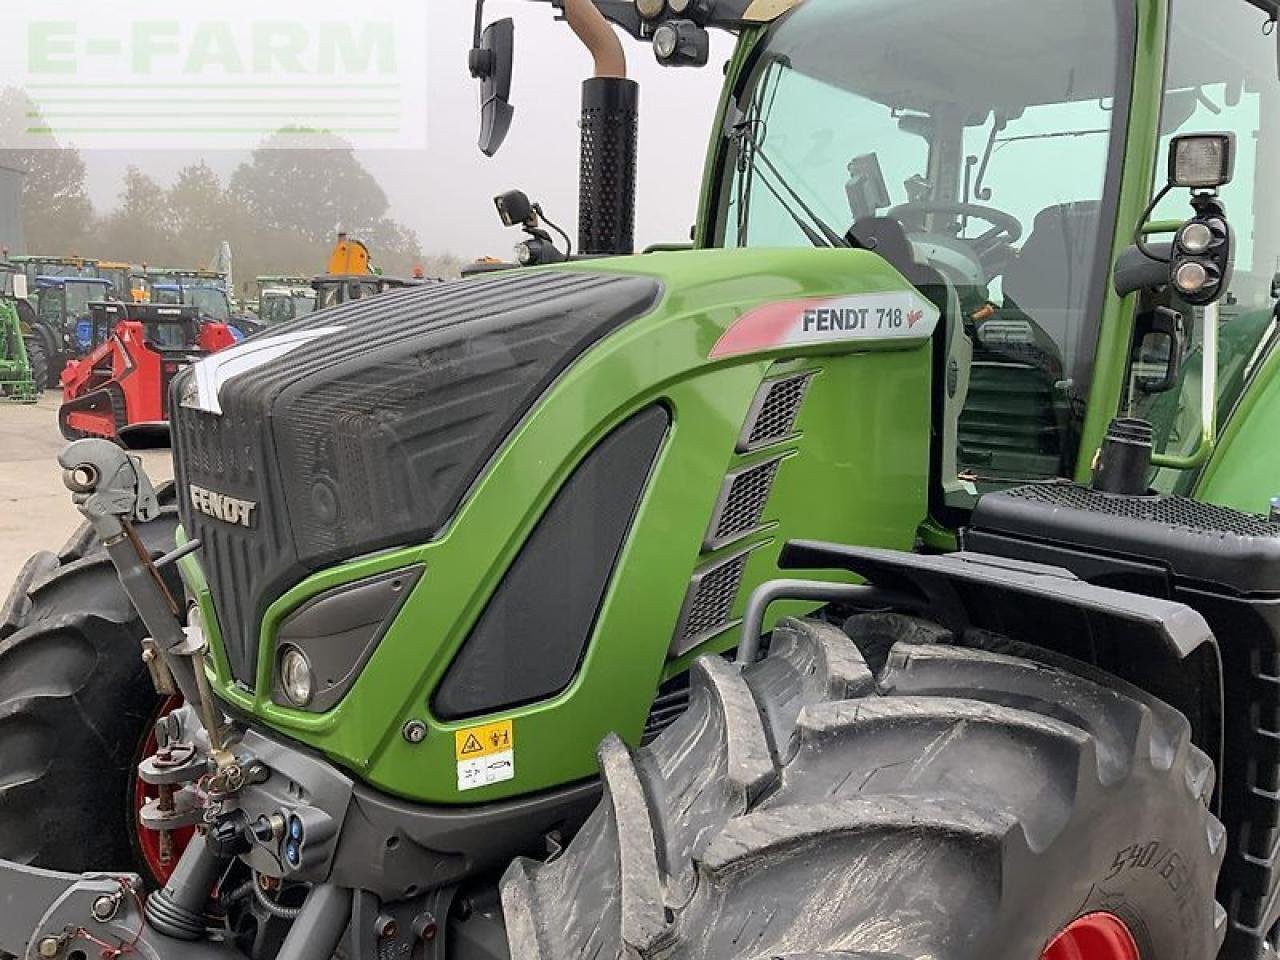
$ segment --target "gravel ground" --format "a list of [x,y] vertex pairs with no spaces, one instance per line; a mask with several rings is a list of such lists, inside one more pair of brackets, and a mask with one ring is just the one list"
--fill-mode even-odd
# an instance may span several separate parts
[[[80,519],[62,482],[56,456],[66,443],[58,430],[57,417],[61,396],[55,391],[47,391],[37,405],[22,405],[0,401],[0,571],[0,603],[23,564],[31,554],[42,549],[57,550],[79,524]],[[147,470],[153,481],[159,482],[173,477],[169,450],[142,452]]]

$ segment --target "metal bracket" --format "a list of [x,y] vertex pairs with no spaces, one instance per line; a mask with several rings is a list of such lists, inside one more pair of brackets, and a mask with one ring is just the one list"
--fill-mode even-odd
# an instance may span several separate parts
[[72,493],[75,505],[105,543],[124,536],[126,523],[150,521],[159,514],[160,506],[153,487],[138,457],[130,454],[111,442],[97,438],[74,441],[58,455],[58,463],[63,469],[63,482]]

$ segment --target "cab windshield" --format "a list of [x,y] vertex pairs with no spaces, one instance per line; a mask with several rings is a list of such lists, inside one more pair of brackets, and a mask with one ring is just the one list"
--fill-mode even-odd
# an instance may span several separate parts
[[224,322],[230,318],[230,309],[226,293],[220,289],[208,287],[184,287],[182,291],[182,299],[188,305],[197,307],[202,318],[209,319],[219,322]]
[[942,442],[955,474],[943,484],[963,502],[986,485],[1069,476],[1074,469],[1115,215],[1110,159],[1122,141],[1131,44],[1120,39],[1130,29],[1114,0],[975,0],[958,5],[914,0],[809,0],[777,23],[765,38],[728,124],[728,175],[719,199],[719,240],[726,246],[851,246],[875,249],[943,310],[950,402]]
[[65,283],[66,311],[68,318],[80,318],[90,315],[90,303],[108,300],[109,288],[105,283],[88,283],[69,280]]

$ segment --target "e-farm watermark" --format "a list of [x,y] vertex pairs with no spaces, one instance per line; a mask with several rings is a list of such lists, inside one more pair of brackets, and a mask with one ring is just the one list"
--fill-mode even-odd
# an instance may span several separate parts
[[255,0],[227,0],[217,5],[185,0],[60,0],[55,4],[23,5],[7,22],[6,34],[24,47],[0,60],[3,113],[0,117],[0,147],[45,149],[65,144],[101,149],[300,148],[331,146],[336,136],[362,149],[423,149],[426,139],[427,4],[397,0]]

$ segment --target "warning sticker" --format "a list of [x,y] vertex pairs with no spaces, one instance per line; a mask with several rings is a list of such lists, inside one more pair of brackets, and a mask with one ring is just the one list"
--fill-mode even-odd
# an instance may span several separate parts
[[455,748],[458,789],[463,791],[513,779],[515,774],[514,767],[514,733],[512,720],[455,731]]

